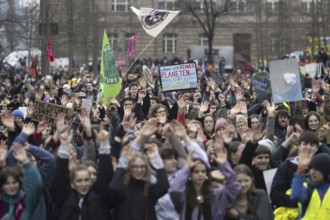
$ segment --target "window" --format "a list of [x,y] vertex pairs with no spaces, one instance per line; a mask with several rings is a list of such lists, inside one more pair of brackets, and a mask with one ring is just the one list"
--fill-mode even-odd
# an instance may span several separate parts
[[118,35],[116,34],[112,34],[108,33],[110,45],[113,51],[117,51],[120,49],[118,48],[119,42]]
[[200,34],[200,46],[208,46],[208,39],[206,34]]
[[269,13],[277,13],[279,10],[279,0],[267,0],[266,5],[268,14]]
[[159,0],[158,4],[158,8],[160,9],[171,10],[175,10],[176,8],[176,0]]
[[272,34],[271,37],[271,46],[270,44],[271,48],[271,52],[275,54],[277,54],[279,49],[278,46],[279,48],[279,43],[278,36],[276,34]]
[[112,0],[112,11],[119,12],[127,12],[128,10],[129,0]]
[[176,51],[176,35],[174,34],[166,34],[164,35],[163,46],[163,52],[168,53],[175,53]]
[[[208,6],[208,10],[209,9],[212,7],[212,8],[216,8],[216,4],[217,6],[216,2],[218,1],[214,0],[210,0],[213,2],[207,1]],[[200,0],[199,5],[199,9],[202,11],[204,11],[206,7],[206,5],[204,1],[205,0]],[[210,7],[209,3],[210,5],[211,3],[211,7]],[[198,5],[198,2],[197,3]]]
[[253,4],[252,0],[235,0],[230,3],[229,10],[230,13],[252,13],[253,11]]
[[315,5],[320,1],[318,0],[302,0],[301,7],[301,12],[304,13],[311,13],[314,9]]

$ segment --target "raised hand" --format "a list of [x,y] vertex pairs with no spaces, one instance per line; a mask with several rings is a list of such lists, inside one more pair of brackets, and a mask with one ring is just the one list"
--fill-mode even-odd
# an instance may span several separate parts
[[29,160],[27,156],[27,154],[22,145],[15,143],[13,146],[13,156],[15,157],[16,161],[22,163],[22,164],[26,164],[30,161]]
[[28,122],[30,123],[24,125],[22,129],[22,132],[29,136],[34,133],[36,129],[35,126],[32,122]]
[[171,123],[172,126],[174,131],[174,134],[180,138],[185,138],[183,137],[187,136],[187,133],[185,128],[181,123],[176,120],[173,120]]
[[157,118],[153,118],[151,119],[150,119],[145,123],[140,131],[140,135],[144,137],[148,137],[155,133],[158,129],[158,120]]
[[80,162],[77,158],[77,154],[76,151],[72,150],[70,154],[68,166],[69,171],[70,171],[76,166],[80,164]]
[[174,134],[174,130],[170,123],[166,123],[168,124],[165,124],[162,130],[162,136],[168,138],[168,137],[172,137]]
[[311,149],[306,146],[302,146],[299,148],[298,157],[298,167],[301,168],[307,169],[309,166],[311,160],[314,154]]
[[215,161],[220,165],[225,164],[223,163],[227,162],[227,152],[225,148],[224,148],[222,143],[218,142],[215,142],[214,145],[214,151],[215,153],[211,155],[211,159],[214,161]]
[[189,169],[191,169],[198,163],[200,162],[198,161],[193,161],[193,155],[195,151],[194,149],[193,151],[189,152],[187,156],[186,165]]
[[122,148],[121,155],[125,157],[130,160],[132,159],[134,152],[133,154],[133,150],[130,144],[127,145]]
[[41,133],[46,129],[48,125],[45,121],[42,121],[38,123],[37,130],[36,132],[40,134]]
[[254,130],[252,137],[252,143],[256,144],[256,143],[264,137],[265,132],[263,128],[263,124],[259,124],[256,129],[257,130]]
[[185,111],[186,107],[186,102],[183,96],[181,96],[177,101],[178,106],[179,110],[181,110]]
[[236,89],[235,94],[236,99],[237,103],[242,100],[244,95],[244,91],[240,89]]
[[3,167],[4,167],[6,163],[6,159],[8,148],[8,147],[5,141],[3,140],[1,140],[0,143],[0,166]]
[[266,105],[267,113],[268,113],[268,117],[275,117],[276,111],[276,110],[278,106],[274,105],[276,104],[272,102],[270,105],[269,101]]
[[29,103],[27,106],[27,116],[32,116],[34,111],[34,108],[32,103]]
[[14,118],[11,112],[7,111],[7,113],[6,114],[1,116],[1,120],[2,124],[6,127],[11,131],[14,131],[15,129]]
[[60,141],[62,145],[66,145],[66,146],[70,144],[72,140],[73,134],[73,130],[69,129],[66,129],[65,131],[61,133],[60,137]]
[[62,113],[61,113],[57,115],[56,122],[56,131],[61,133],[66,129],[69,127],[65,124],[65,115]]
[[151,144],[145,144],[145,147],[144,148],[146,151],[148,158],[152,158],[158,155],[159,155],[158,147],[157,144],[153,143]]
[[205,113],[209,108],[209,103],[207,101],[203,101],[205,102],[202,102],[200,108],[200,112]]
[[60,100],[62,105],[65,106],[69,103],[68,102],[67,95],[65,94],[61,96]]

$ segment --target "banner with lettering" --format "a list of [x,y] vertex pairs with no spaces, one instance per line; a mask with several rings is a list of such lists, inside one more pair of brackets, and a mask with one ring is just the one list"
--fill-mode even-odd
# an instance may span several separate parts
[[301,85],[298,63],[297,59],[285,59],[283,60],[277,60],[269,62],[270,76],[272,92],[273,101],[276,103],[289,102],[299,101],[303,99]]
[[105,106],[109,105],[109,101],[108,98],[111,97],[116,98],[119,94],[122,88],[121,79],[119,75],[116,63],[113,55],[113,51],[110,45],[106,30],[104,30],[104,33],[101,54],[101,60],[100,81],[100,88],[102,92],[102,97],[103,103]]
[[255,92],[257,93],[257,97],[258,103],[262,103],[265,100],[270,100],[271,98],[271,86],[269,73],[265,71],[261,71],[254,74],[252,80],[252,85]]
[[37,100],[34,102],[33,113],[31,120],[39,122],[41,121],[45,121],[48,125],[55,127],[56,127],[56,119],[58,114],[60,113],[64,113],[65,115],[65,119],[69,124],[72,119],[74,112],[72,108],[68,108],[64,106],[60,105],[53,104],[48,102],[38,101]]
[[161,86],[163,91],[172,91],[185,90],[196,89],[197,87],[197,74],[196,63],[183,63],[185,64],[180,64],[168,66],[163,66],[159,67],[159,74]]

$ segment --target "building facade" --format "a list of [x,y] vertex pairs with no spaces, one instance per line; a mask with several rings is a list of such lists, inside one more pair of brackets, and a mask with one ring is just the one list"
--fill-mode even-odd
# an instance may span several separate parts
[[[76,63],[85,63],[100,55],[103,30],[106,29],[116,60],[127,62],[128,41],[132,34],[138,34],[138,39],[136,43],[136,57],[151,40],[152,42],[143,53],[140,58],[171,58],[175,56],[184,60],[189,58],[188,46],[193,45],[200,45],[204,46],[208,44],[208,39],[197,20],[186,9],[183,0],[78,0],[63,0],[59,1],[49,1],[51,5],[51,22],[58,23],[59,30],[58,34],[52,36],[55,53],[59,57],[68,57],[68,18],[69,14],[67,1],[73,1],[72,13],[74,41],[73,52]],[[330,1],[326,0],[230,0],[227,14],[217,17],[213,45],[234,46],[234,50],[248,61],[254,64],[263,60],[275,59],[293,51],[304,50],[308,44],[308,39],[312,36],[324,37],[329,35],[330,16],[327,12],[330,8]],[[173,10],[181,10],[181,13],[152,41],[152,37],[145,33],[136,15],[131,11],[130,6],[138,8],[145,7]],[[203,0],[197,0],[194,7],[198,15],[203,16]],[[225,0],[212,0],[215,8],[224,4]]]

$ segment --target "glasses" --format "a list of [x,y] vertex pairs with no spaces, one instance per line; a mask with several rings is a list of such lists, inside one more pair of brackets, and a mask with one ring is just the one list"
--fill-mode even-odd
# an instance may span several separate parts
[[146,169],[146,165],[133,165],[132,168],[136,170],[140,169],[141,170],[145,170]]
[[164,110],[160,110],[162,111],[158,111],[155,113],[160,114],[167,112]]

